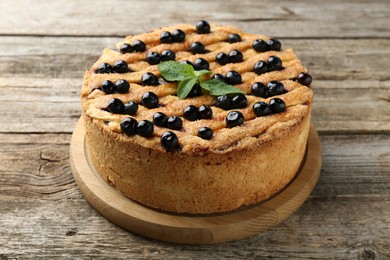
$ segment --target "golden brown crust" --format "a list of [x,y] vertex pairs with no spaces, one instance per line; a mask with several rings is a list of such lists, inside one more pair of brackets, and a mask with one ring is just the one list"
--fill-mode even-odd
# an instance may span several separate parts
[[[281,190],[294,176],[303,158],[310,124],[310,114],[313,94],[311,89],[293,80],[301,73],[306,71],[292,50],[259,52],[253,51],[252,42],[256,39],[270,40],[267,36],[247,34],[231,27],[212,25],[210,34],[197,34],[193,25],[178,25],[164,28],[140,35],[128,37],[116,47],[124,43],[132,43],[135,39],[142,40],[147,46],[147,52],[122,54],[110,49],[106,49],[90,70],[86,71],[81,95],[88,142],[91,158],[99,173],[126,196],[152,207],[170,211],[200,214],[229,211],[258,202]],[[160,76],[157,65],[150,65],[144,60],[148,51],[155,51],[159,53],[167,49],[175,51],[177,61],[184,60],[193,61],[200,57],[209,61],[212,72],[225,74],[229,71],[235,70],[241,74],[244,83],[235,86],[245,92],[248,103],[247,107],[238,109],[244,115],[245,121],[241,126],[226,128],[225,118],[229,111],[213,106],[216,98],[208,95],[180,100],[176,97],[177,83],[167,83],[157,86],[140,86],[141,76],[148,71]],[[168,152],[160,145],[160,136],[169,129],[156,126],[152,137],[146,138],[136,135],[130,137],[121,133],[120,122],[124,117],[133,117],[138,121],[146,119],[152,121],[153,113],[162,112],[169,116],[182,116],[184,108],[190,105],[208,105],[212,107],[213,119],[190,121],[183,118],[183,126],[180,131],[172,130],[178,137],[181,149],[175,152]],[[141,105],[134,116],[115,114],[105,111],[108,101],[113,98],[119,98],[124,102],[133,101],[139,104],[142,93],[153,91],[159,98],[161,107],[149,110]],[[251,85],[255,82],[267,83],[274,80],[281,81],[288,93],[268,98],[263,98],[250,95]],[[286,103],[286,112],[256,118],[252,106],[259,101],[268,102],[277,96]],[[283,63],[283,69],[258,75],[253,72],[253,66],[257,61],[264,60],[273,55],[279,56]],[[127,94],[105,94],[100,88],[103,80],[115,81],[125,78],[132,86]],[[133,72],[129,73],[95,74],[98,65],[103,62],[111,64],[118,60],[125,60]],[[234,49],[240,50],[244,56],[244,61],[239,63],[229,63],[223,66],[215,62],[215,55],[221,51],[226,53]],[[184,43],[160,44],[159,39],[160,32],[181,29],[186,33],[186,39]],[[191,43],[200,40],[206,47],[209,53],[192,55],[188,50]],[[214,133],[212,140],[204,140],[197,136],[198,129],[205,126],[210,127]],[[241,42],[230,44],[225,41],[230,33],[238,33],[243,38]]]
[[[291,49],[280,52],[272,51],[259,53],[251,48],[253,40],[260,39],[269,40],[267,36],[246,34],[232,27],[218,26],[212,25],[212,32],[208,34],[195,34],[193,25],[178,25],[157,30],[150,33],[126,38],[124,42],[130,43],[137,39],[144,41],[148,48],[146,52],[121,54],[122,53],[109,49],[105,49],[102,56],[98,59],[90,70],[86,72],[82,92],[83,111],[88,116],[95,119],[94,123],[102,125],[106,124],[113,132],[121,132],[119,124],[122,119],[130,116],[110,113],[102,109],[106,108],[109,100],[113,98],[120,98],[123,102],[134,101],[139,103],[143,93],[151,91],[159,96],[161,107],[153,109],[148,109],[141,106],[134,118],[138,121],[145,119],[151,120],[154,113],[158,111],[170,116],[182,116],[184,108],[189,105],[213,105],[215,98],[209,95],[181,100],[171,94],[176,94],[177,83],[169,83],[158,86],[140,86],[141,75],[148,71],[160,76],[157,65],[150,65],[144,61],[148,51],[156,51],[160,53],[167,48],[176,51],[176,60],[188,60],[193,61],[199,57],[207,59],[210,63],[210,68],[213,73],[224,73],[234,70],[242,74],[243,84],[235,85],[249,95],[252,83],[260,81],[266,84],[273,80],[280,80],[288,92],[275,97],[283,99],[287,106],[287,113],[265,117],[256,118],[251,105],[259,101],[269,102],[270,98],[264,98],[247,95],[248,105],[245,109],[239,109],[245,116],[245,125],[230,129],[225,129],[225,118],[228,112],[216,107],[212,107],[214,117],[210,120],[198,120],[194,122],[183,119],[183,129],[179,131],[173,131],[179,138],[182,148],[181,153],[188,154],[196,154],[200,151],[219,153],[223,152],[223,147],[229,147],[239,139],[249,135],[258,136],[278,121],[286,121],[303,116],[293,114],[291,108],[298,105],[311,106],[312,92],[308,87],[304,86],[293,80],[302,72],[306,71]],[[253,73],[253,65],[260,60],[265,60],[272,55],[277,55],[283,62],[284,69],[280,71],[274,71],[260,75]],[[105,95],[99,88],[102,82],[107,79],[114,82],[120,79],[125,79],[131,83],[130,93]],[[125,60],[134,72],[119,74],[98,74],[94,73],[100,63],[106,62],[111,64],[120,59]],[[153,138],[146,139],[142,137],[126,137],[131,141],[150,148],[165,152],[160,143],[160,136],[167,128],[155,127]],[[244,54],[244,61],[239,63],[228,63],[224,67],[215,62],[215,55],[222,51],[226,53],[234,49],[239,49]],[[159,34],[164,31],[172,31],[176,29],[181,29],[187,33],[185,43],[159,44]],[[199,54],[193,55],[188,51],[190,43],[195,41],[201,41],[210,52],[205,54]],[[207,141],[197,137],[198,128],[207,126],[214,130],[213,140]],[[225,41],[230,33],[239,33],[242,38],[241,42],[230,44]],[[242,142],[233,149],[244,149],[251,142]]]

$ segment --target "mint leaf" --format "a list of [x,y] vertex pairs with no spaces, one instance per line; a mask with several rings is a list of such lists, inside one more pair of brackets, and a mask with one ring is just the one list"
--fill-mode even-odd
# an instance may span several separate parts
[[212,79],[212,80],[205,81],[200,84],[202,88],[209,91],[210,95],[217,96],[231,94],[245,94],[243,91],[233,86],[229,85],[222,81],[216,79]]
[[208,91],[210,95],[218,96],[222,95],[233,94],[244,94],[244,92],[237,88],[233,86],[229,85],[222,81],[215,79],[201,82],[201,76],[211,74],[211,71],[207,70],[203,70],[195,71],[193,66],[186,64],[182,64],[178,62],[174,61],[167,61],[162,63],[157,66],[163,78],[168,81],[179,81],[177,93],[178,99],[185,99],[193,88],[195,84],[199,83],[202,88]]
[[177,97],[178,95],[179,99],[185,99],[188,95],[192,89],[194,85],[198,82],[198,79],[196,78],[187,78],[181,81],[180,82],[178,86]]
[[195,77],[194,68],[190,65],[186,64],[182,64],[178,62],[172,61],[168,61],[161,63],[157,66],[163,78],[168,81],[180,81],[184,80],[188,78],[193,78]]
[[194,71],[195,76],[198,77],[203,76],[201,75],[211,74],[212,72],[208,70],[200,70],[198,71]]

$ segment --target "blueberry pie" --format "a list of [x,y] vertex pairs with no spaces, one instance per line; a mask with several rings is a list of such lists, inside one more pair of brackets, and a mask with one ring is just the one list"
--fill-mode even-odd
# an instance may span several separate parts
[[[309,88],[312,78],[291,49],[285,49],[279,40],[265,36],[245,33],[233,27],[214,25],[202,20],[193,25],[182,24],[158,29],[148,33],[127,37],[113,48],[104,49],[102,55],[85,74],[81,97],[88,146],[92,162],[104,179],[128,197],[152,208],[179,213],[202,214],[230,211],[262,201],[283,189],[294,177],[303,159],[309,130],[313,91]],[[170,71],[176,78],[167,77],[161,68],[162,63],[182,67],[182,72]]]

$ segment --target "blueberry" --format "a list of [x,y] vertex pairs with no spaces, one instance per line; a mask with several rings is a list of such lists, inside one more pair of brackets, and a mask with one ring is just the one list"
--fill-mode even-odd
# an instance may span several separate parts
[[198,132],[198,136],[202,138],[203,139],[209,140],[211,139],[213,135],[213,130],[208,127],[203,127],[201,128],[200,128]]
[[148,120],[141,120],[137,125],[137,134],[144,137],[151,137],[153,134],[154,130],[154,126],[152,122]]
[[312,82],[312,78],[311,75],[310,75],[306,73],[303,72],[299,74],[297,78],[298,83],[299,83],[306,86],[310,86],[311,82]]
[[173,40],[176,42],[183,42],[185,40],[185,36],[186,36],[184,32],[182,30],[178,29],[172,32]]
[[228,40],[229,44],[230,43],[242,42],[240,41],[242,40],[240,35],[238,34],[230,34]]
[[201,105],[198,110],[198,114],[200,119],[211,119],[213,114],[212,110],[209,106],[205,105]]
[[153,122],[156,126],[163,127],[167,127],[167,122],[168,118],[165,113],[159,112],[158,112],[153,115]]
[[116,82],[115,84],[116,90],[119,94],[120,93],[127,93],[129,91],[130,85],[126,80],[121,79],[117,81]]
[[235,50],[230,51],[228,55],[229,55],[229,62],[234,63],[242,62],[243,60],[243,55],[241,51],[235,49]]
[[263,102],[258,102],[254,104],[253,107],[254,112],[257,117],[264,116],[271,114],[272,112],[269,105],[267,103]]
[[273,113],[280,113],[286,110],[286,106],[285,102],[281,99],[278,98],[274,98],[269,101],[269,105]]
[[269,95],[270,96],[280,95],[285,93],[284,85],[279,81],[272,81],[267,84],[267,87]]
[[160,54],[156,52],[150,52],[147,54],[146,61],[151,65],[155,65],[159,63],[160,63],[161,59]]
[[132,101],[129,102],[124,105],[124,114],[133,115],[135,115],[138,109],[138,104]]
[[193,66],[195,70],[209,70],[209,65],[208,61],[202,58],[197,58],[194,62]]
[[267,98],[268,96],[268,92],[264,84],[260,82],[255,82],[251,87],[251,94],[258,97]]
[[167,127],[171,129],[178,130],[180,130],[182,127],[182,121],[180,117],[174,116],[172,116],[168,118],[167,123]]
[[212,77],[212,79],[215,79],[225,82],[225,78],[222,74],[216,73],[218,74],[214,74]]
[[226,75],[226,83],[232,85],[234,85],[242,83],[242,79],[240,74],[238,72],[234,71],[229,71]]
[[282,61],[279,57],[275,56],[271,56],[267,59],[268,65],[268,70],[270,71],[279,70],[283,69],[282,65]]
[[259,75],[260,75],[264,73],[268,72],[268,65],[267,63],[263,61],[261,61],[257,62],[254,66],[254,72]]
[[129,71],[128,66],[128,65],[125,61],[121,60],[117,60],[119,61],[115,61],[113,65],[113,68],[116,73],[125,73]]
[[221,65],[227,65],[225,64],[229,63],[229,56],[223,52],[219,52],[216,56],[216,60],[218,64],[219,63]]
[[141,80],[141,84],[144,86],[155,86],[159,85],[158,79],[157,76],[150,72],[146,72],[148,73],[143,74]]
[[160,42],[163,43],[172,43],[174,39],[173,38],[172,34],[170,32],[166,31],[164,33],[163,31],[160,35]]
[[234,108],[244,108],[246,107],[248,103],[247,102],[247,97],[246,99],[245,95],[241,94],[239,94],[235,95],[232,99],[232,100]]
[[188,98],[200,96],[202,94],[200,85],[199,84],[195,84],[187,96]]
[[281,42],[279,40],[275,39],[270,39],[267,43],[269,47],[270,50],[279,51],[281,50]]
[[170,131],[167,131],[166,133],[165,131],[161,137],[161,145],[168,151],[172,151],[176,150],[180,148],[177,136],[176,135],[176,134]]
[[192,62],[191,62],[187,60],[182,60],[184,61],[181,61],[178,63],[190,65],[193,66]]
[[146,50],[146,46],[144,42],[140,40],[136,40],[132,43],[133,49],[137,52],[144,52]]
[[269,45],[264,40],[260,39],[257,39],[253,41],[252,46],[255,51],[260,52],[265,52],[269,50]]
[[113,72],[113,68],[110,64],[106,63],[101,63],[98,67],[97,71],[96,71],[98,74],[111,73]]
[[119,50],[122,54],[129,53],[133,52],[134,50],[133,46],[131,44],[125,43],[121,45],[119,49]]
[[136,133],[137,125],[137,121],[135,119],[128,117],[122,120],[120,124],[120,127],[123,133],[129,136],[134,135]]
[[231,111],[233,112],[229,112],[225,120],[226,122],[227,127],[230,128],[240,125],[244,123],[244,117],[242,113],[238,111]]
[[152,108],[156,108],[158,105],[159,99],[157,95],[155,93],[151,92],[145,92],[142,96],[141,100],[141,104],[146,107],[150,109]]
[[198,119],[198,108],[192,105],[187,106],[184,110],[184,112],[183,117],[190,121],[194,121]]
[[207,21],[203,20],[201,20],[196,23],[196,30],[198,34],[203,34],[210,33],[210,25]]
[[175,60],[176,57],[175,52],[174,52],[171,50],[164,50],[161,54],[161,60],[164,61]]
[[110,94],[114,93],[115,89],[115,86],[113,82],[109,80],[105,80],[102,84],[101,87],[102,91],[106,93],[106,94]]
[[206,52],[205,47],[201,42],[195,42],[191,44],[190,48],[190,52],[193,54],[202,54]]
[[229,97],[225,95],[221,95],[223,96],[218,96],[216,102],[215,101],[215,106],[220,108],[226,110],[232,109],[233,105],[233,103],[230,97]]
[[124,106],[123,102],[119,99],[118,98],[114,98],[110,100],[109,100],[107,108],[108,111],[115,114],[123,114],[124,110]]

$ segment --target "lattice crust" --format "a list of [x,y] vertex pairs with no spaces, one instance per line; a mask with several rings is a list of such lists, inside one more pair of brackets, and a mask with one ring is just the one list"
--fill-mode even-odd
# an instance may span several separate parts
[[[136,40],[140,40],[144,42],[147,48],[145,52],[123,53],[108,48],[104,49],[102,55],[85,75],[82,91],[83,111],[97,124],[112,132],[121,134],[120,121],[126,117],[133,117],[138,121],[146,119],[152,121],[153,113],[162,112],[169,116],[181,116],[183,121],[183,127],[180,131],[154,126],[154,135],[150,138],[145,138],[137,135],[128,137],[121,135],[129,141],[164,152],[165,150],[160,144],[160,136],[166,131],[171,131],[177,134],[181,148],[180,152],[189,154],[203,152],[223,153],[236,149],[243,149],[256,142],[268,141],[273,138],[278,138],[278,128],[292,126],[301,122],[310,112],[312,97],[311,89],[293,80],[301,73],[306,71],[292,49],[288,49],[281,51],[256,52],[252,47],[252,42],[256,39],[270,40],[268,36],[247,34],[235,28],[224,26],[211,25],[211,32],[207,34],[197,34],[194,26],[185,24],[162,28],[145,34],[126,37],[124,41],[116,45],[117,49],[124,43],[131,43]],[[246,121],[243,125],[231,128],[226,128],[225,118],[230,110],[226,111],[214,106],[215,97],[207,95],[179,100],[176,95],[177,83],[166,83],[160,78],[163,84],[156,86],[141,86],[141,78],[144,73],[151,72],[160,77],[157,65],[150,65],[145,61],[147,53],[153,51],[160,53],[165,50],[173,50],[176,55],[176,61],[188,60],[194,62],[196,58],[203,58],[209,61],[211,74],[220,73],[224,75],[229,71],[235,70],[241,74],[243,83],[234,86],[245,92],[248,103],[247,108],[235,109],[242,112]],[[133,101],[140,104],[142,94],[149,91],[153,92],[158,96],[161,107],[149,109],[140,105],[135,116],[113,114],[104,110],[109,100],[115,97],[120,99],[124,102]],[[265,84],[274,80],[282,81],[287,93],[265,99],[250,94],[252,83],[261,82]],[[267,102],[274,97],[282,99],[286,104],[286,112],[262,117],[256,117],[252,108],[253,104],[259,101]],[[184,108],[190,105],[200,106],[205,104],[212,107],[213,115],[212,119],[189,121],[182,117]],[[253,72],[253,65],[259,61],[266,61],[269,56],[278,56],[282,61],[284,69],[259,75]],[[126,79],[131,85],[129,92],[125,94],[112,94],[108,95],[99,89],[103,81],[108,80],[115,82],[120,79]],[[96,74],[97,67],[103,62],[111,64],[118,60],[125,60],[132,72],[126,73]],[[220,52],[228,53],[235,49],[240,50],[244,57],[243,62],[237,63],[229,63],[223,66],[215,62],[215,56]],[[170,32],[180,28],[186,35],[185,42],[179,43],[161,44],[159,35],[166,30]],[[209,53],[193,55],[189,50],[191,43],[198,41],[203,43]],[[198,129],[205,126],[210,127],[215,134],[211,140],[204,140],[197,136]],[[227,43],[227,37],[234,32],[241,36],[242,42],[232,43]]]

